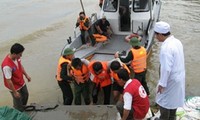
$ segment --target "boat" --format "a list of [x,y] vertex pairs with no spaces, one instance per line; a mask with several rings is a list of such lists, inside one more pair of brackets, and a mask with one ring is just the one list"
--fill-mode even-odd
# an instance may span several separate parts
[[[84,58],[90,60],[94,60],[105,61],[114,59],[114,55],[118,50],[122,56],[125,55],[131,46],[124,40],[125,36],[132,34],[136,34],[141,36],[141,45],[145,47],[148,53],[149,53],[154,42],[154,27],[155,23],[159,20],[159,16],[161,7],[161,0],[104,0],[102,7],[99,13],[92,13],[90,17],[89,17],[92,24],[91,28],[94,34],[96,31],[94,25],[96,21],[106,15],[106,18],[110,23],[113,33],[111,38],[104,42],[99,42],[94,46],[82,45],[79,27],[74,28],[74,33],[73,37],[69,37],[66,44],[65,44],[61,53],[62,54],[66,48],[72,48],[75,52],[75,57]],[[32,118],[34,120],[48,119],[49,120],[61,119],[61,120],[65,119],[74,120],[78,119],[85,120],[91,119],[94,120],[109,120],[113,119],[117,120],[120,119],[117,111],[115,105],[84,105],[78,106],[73,105],[69,106],[60,105],[53,110],[48,110],[33,112],[27,112]],[[126,9],[125,15],[121,14],[121,9],[122,7]],[[80,1],[84,12],[83,4],[81,0]],[[88,38],[88,35],[85,36]]]
[[[67,43],[64,47],[61,53],[67,48],[71,48],[75,50],[75,57],[84,58],[86,58],[90,60],[110,60],[114,58],[114,54],[118,51],[124,55],[129,50],[131,46],[124,40],[125,36],[132,34],[136,34],[140,36],[141,36],[142,40],[141,41],[141,45],[145,47],[148,53],[150,52],[152,45],[154,42],[154,27],[155,23],[159,20],[159,16],[161,7],[161,0],[104,0],[103,3],[100,13],[95,13],[91,14],[90,19],[92,23],[91,30],[92,28],[93,33],[97,33],[94,25],[96,21],[104,16],[106,16],[106,18],[109,22],[111,26],[113,34],[111,39],[108,39],[107,42],[98,42],[96,46],[94,47],[86,45],[82,45],[81,40],[79,27],[74,28],[74,36],[67,39]],[[123,7],[124,8],[126,12],[122,14],[121,12]],[[87,35],[86,38],[88,38]]]

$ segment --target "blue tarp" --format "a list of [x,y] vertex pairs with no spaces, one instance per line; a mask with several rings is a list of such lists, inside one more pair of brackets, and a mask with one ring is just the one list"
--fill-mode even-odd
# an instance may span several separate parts
[[31,120],[31,118],[25,113],[19,111],[13,108],[11,108],[7,106],[2,106],[4,107],[0,107],[0,120]]

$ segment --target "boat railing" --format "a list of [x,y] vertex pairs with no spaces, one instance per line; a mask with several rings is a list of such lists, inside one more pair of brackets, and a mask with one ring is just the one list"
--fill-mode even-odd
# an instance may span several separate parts
[[91,14],[90,20],[92,24],[96,22],[97,20],[97,13],[92,13],[94,14]]

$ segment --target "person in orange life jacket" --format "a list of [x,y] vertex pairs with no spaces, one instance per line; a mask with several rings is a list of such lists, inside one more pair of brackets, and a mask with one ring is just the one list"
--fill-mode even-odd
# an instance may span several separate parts
[[112,30],[109,22],[106,18],[106,16],[103,16],[102,18],[96,21],[95,26],[96,29],[99,34],[106,36],[109,38],[111,38],[112,32]]
[[137,37],[132,37],[129,43],[129,44],[133,46],[132,47],[129,52],[127,56],[124,58],[125,57],[120,57],[118,52],[115,53],[115,58],[120,58],[120,59],[123,63],[127,63],[131,62],[131,67],[133,70],[135,74],[134,78],[140,81],[141,85],[142,84],[146,91],[149,96],[150,94],[149,89],[146,82],[146,62],[147,56],[146,49],[142,46],[140,46],[140,43]]
[[16,43],[11,47],[10,51],[10,55],[9,53],[4,59],[1,65],[2,70],[3,74],[4,82],[5,87],[8,88],[12,96],[13,100],[13,106],[14,108],[19,110],[20,111],[24,111],[26,104],[27,104],[29,95],[27,87],[25,82],[23,76],[24,75],[28,81],[29,82],[31,81],[31,77],[27,74],[24,68],[21,63],[21,59],[20,59],[24,50],[25,50],[24,46],[18,43]]
[[74,51],[70,48],[66,48],[62,54],[62,55],[59,59],[57,69],[57,73],[56,78],[58,82],[58,84],[61,89],[63,96],[63,104],[66,105],[71,105],[73,101],[73,95],[72,90],[70,84],[73,79],[70,75],[69,73],[70,69],[69,70],[69,65],[74,56]]
[[80,26],[79,27],[81,32],[81,38],[82,44],[86,44],[85,36],[85,32],[87,31],[89,35],[91,41],[91,45],[93,46],[97,43],[96,42],[91,29],[91,25],[89,24],[91,24],[89,18],[85,16],[85,13],[84,12],[80,12],[79,15],[78,19],[77,20],[76,27]]
[[98,98],[98,94],[100,89],[103,88],[104,94],[104,105],[110,104],[111,87],[111,83],[112,84],[110,75],[108,66],[108,62],[90,61],[92,62],[90,62],[88,67],[91,74],[91,80],[94,84],[92,92],[93,102],[93,104],[97,104]]
[[116,102],[120,99],[122,99],[123,87],[125,83],[125,82],[119,79],[117,75],[117,72],[121,69],[127,69],[127,70],[129,73],[130,75],[130,71],[129,68],[125,65],[127,64],[122,63],[119,59],[115,59],[111,62],[110,67],[110,72],[111,76],[114,80],[113,87],[113,93],[114,101]]
[[125,82],[126,82],[124,86],[123,97],[123,101],[118,101],[117,105],[116,103],[117,110],[118,110],[120,114],[122,119],[120,120],[143,120],[148,112],[150,106],[149,99],[145,90],[144,89],[144,88],[139,81],[135,79],[131,79],[127,70],[125,69],[120,69],[117,73],[118,77]]
[[75,98],[75,105],[81,105],[81,93],[83,97],[86,105],[89,105],[90,103],[90,89],[89,91],[90,85],[90,81],[89,83],[90,77],[90,73],[88,69],[88,67],[89,61],[85,59],[75,58],[72,61],[71,66],[72,70],[71,71],[72,76],[74,76],[75,80],[74,84]]

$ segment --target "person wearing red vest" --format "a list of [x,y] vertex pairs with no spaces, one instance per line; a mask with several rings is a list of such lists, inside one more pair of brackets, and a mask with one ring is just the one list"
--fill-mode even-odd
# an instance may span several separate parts
[[28,101],[29,94],[28,91],[26,84],[24,80],[23,76],[25,76],[29,83],[31,81],[31,77],[27,74],[24,68],[21,63],[21,59],[20,59],[25,48],[20,44],[19,43],[15,43],[11,48],[10,50],[10,54],[7,55],[4,59],[1,65],[1,66],[3,73],[4,83],[5,87],[9,89],[13,98],[13,106],[14,108],[19,110],[20,111],[24,111],[24,109]]
[[74,51],[70,48],[66,48],[62,54],[62,57],[61,55],[58,62],[56,78],[58,82],[58,84],[61,89],[63,96],[63,104],[66,105],[71,105],[73,101],[73,94],[70,84],[72,80],[72,78],[69,73],[70,73],[69,65],[74,56]]
[[74,78],[75,82],[74,83],[75,99],[75,105],[81,105],[81,94],[83,97],[86,105],[89,105],[90,103],[90,88],[89,90],[90,86],[90,73],[88,67],[89,61],[85,59],[75,58],[72,60],[71,67],[71,73]]
[[130,77],[128,71],[125,69],[120,69],[117,74],[119,78],[125,82],[126,82],[124,86],[123,97],[123,101],[119,101],[116,106],[120,114],[122,119],[120,120],[143,120],[148,112],[150,106],[149,99],[145,90],[144,89],[144,88],[138,80],[134,79],[130,79]]
[[92,33],[91,27],[90,23],[91,24],[89,19],[90,18],[86,17],[85,12],[81,12],[80,11],[79,16],[77,20],[76,27],[80,26],[79,27],[81,32],[81,38],[82,44],[86,44],[85,35],[86,32],[88,32],[90,40],[91,40],[91,45],[94,46],[95,46],[96,42],[96,41]]
[[150,94],[149,89],[147,85],[146,78],[146,68],[147,54],[146,49],[142,46],[140,46],[140,43],[137,37],[133,37],[129,42],[130,45],[132,45],[132,47],[129,52],[127,56],[125,57],[121,57],[117,51],[115,54],[115,58],[119,58],[123,63],[130,63],[131,61],[131,67],[133,71],[135,74],[134,78],[140,81],[141,85],[142,84],[146,91],[149,96]]
[[90,61],[92,62],[90,62],[88,67],[91,74],[91,80],[94,84],[93,91],[92,89],[93,104],[97,104],[98,98],[98,94],[100,89],[102,88],[104,92],[104,105],[106,105],[110,104],[111,87],[111,83],[112,84],[110,75],[108,66],[108,62]]
[[127,64],[122,63],[119,59],[114,59],[110,64],[110,74],[113,79],[114,79],[113,86],[113,97],[115,102],[116,102],[120,99],[122,98],[123,88],[123,87],[125,83],[124,81],[120,80],[118,76],[117,77],[117,72],[121,69],[126,69],[129,73],[130,75],[130,71],[129,68],[125,65]]

